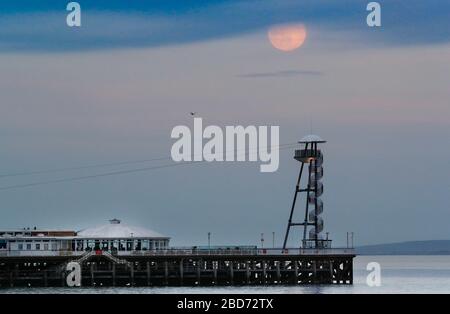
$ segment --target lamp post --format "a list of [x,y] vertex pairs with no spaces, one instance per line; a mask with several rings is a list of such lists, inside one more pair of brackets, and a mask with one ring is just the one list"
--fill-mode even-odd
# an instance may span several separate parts
[[211,236],[211,232],[208,232],[208,249],[210,249],[210,244]]
[[264,233],[261,233],[261,248],[264,248]]
[[273,248],[275,248],[275,232],[272,232],[272,236]]

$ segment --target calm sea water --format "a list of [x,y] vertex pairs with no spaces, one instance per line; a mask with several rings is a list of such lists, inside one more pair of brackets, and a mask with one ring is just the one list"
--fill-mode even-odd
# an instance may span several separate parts
[[[190,293],[198,294],[207,293],[224,294],[237,293],[249,293],[262,294],[271,293],[294,294],[350,293],[401,293],[405,294],[416,293],[450,293],[450,256],[358,256],[354,262],[354,286],[291,286],[225,287],[176,287],[154,288],[136,287],[114,288],[18,288],[0,290],[0,293],[59,293],[63,294],[78,293],[91,294],[106,293],[119,294],[123,293],[144,294],[173,293],[177,294]],[[366,267],[369,262],[378,262],[381,267],[381,287],[369,287],[366,283],[367,272]]]

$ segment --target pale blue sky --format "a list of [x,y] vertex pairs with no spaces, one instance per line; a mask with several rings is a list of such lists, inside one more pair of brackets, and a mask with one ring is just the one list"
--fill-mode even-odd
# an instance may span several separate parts
[[[153,2],[149,5],[126,8],[119,2],[96,1],[93,7],[83,5],[83,26],[77,30],[66,28],[63,1],[9,1],[0,9],[0,174],[169,156],[171,144],[170,133],[174,125],[191,123],[188,111],[198,111],[207,123],[223,125],[280,125],[281,143],[292,143],[309,132],[311,119],[314,131],[329,141],[325,146],[324,209],[325,230],[340,244],[345,243],[345,231],[354,231],[357,244],[412,240],[449,238],[450,109],[448,84],[450,80],[449,1],[383,1],[382,29],[370,29],[365,26],[365,1],[308,1],[300,4],[296,1],[215,1],[211,4],[188,2]],[[269,241],[274,230],[281,245],[299,164],[292,159],[293,149],[282,150],[279,172],[263,175],[255,163],[221,163],[178,167],[2,191],[1,187],[163,164],[167,161],[78,170],[53,174],[0,178],[0,228],[29,226],[79,228],[100,224],[113,217],[135,224],[150,227],[173,238],[173,244],[205,244],[208,230],[212,232],[214,244],[257,244],[262,231]],[[266,34],[268,27],[279,22],[302,22],[309,34],[304,45],[290,54],[277,51],[269,43]]]

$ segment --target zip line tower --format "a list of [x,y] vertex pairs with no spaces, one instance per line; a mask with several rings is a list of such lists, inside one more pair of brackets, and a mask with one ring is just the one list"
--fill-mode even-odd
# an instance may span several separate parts
[[[321,232],[323,231],[323,220],[321,216],[323,212],[323,203],[320,197],[323,193],[323,185],[321,181],[323,174],[323,154],[317,145],[327,142],[316,135],[307,135],[298,142],[304,147],[295,151],[294,159],[301,163],[300,170],[295,189],[295,192],[284,240],[283,249],[286,249],[287,241],[291,227],[298,226],[303,227],[303,236],[301,246],[304,248],[327,248],[331,247],[331,240],[323,239]],[[306,194],[305,201],[305,205],[304,218],[303,222],[294,222],[292,221],[299,192]],[[301,180],[305,169],[307,181],[306,187],[301,188]]]

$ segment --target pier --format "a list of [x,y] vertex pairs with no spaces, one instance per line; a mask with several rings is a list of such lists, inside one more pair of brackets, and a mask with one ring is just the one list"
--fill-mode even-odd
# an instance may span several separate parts
[[[269,249],[247,246],[211,247],[208,240],[208,247],[173,247],[169,245],[170,238],[152,230],[124,224],[118,219],[111,219],[108,224],[76,231],[70,230],[40,230],[27,228],[21,229],[0,231],[0,287],[31,286],[203,286],[240,285],[266,285],[353,284],[353,260],[355,253],[353,248],[333,248],[327,232],[323,238],[324,222],[323,216],[324,206],[321,196],[324,190],[322,181],[324,154],[317,146],[326,142],[317,135],[307,135],[298,142],[305,147],[295,151],[294,158],[301,163],[283,245],[280,249]],[[303,237],[297,248],[289,248],[287,244],[291,229],[298,226],[303,227]],[[305,207],[300,220],[294,220],[295,208],[301,193],[305,196]],[[301,187],[302,176],[305,187]]]
[[181,249],[172,249],[159,252],[136,252],[125,257],[98,250],[75,256],[68,252],[59,252],[58,256],[47,257],[41,256],[9,256],[0,258],[0,287],[60,287],[67,286],[66,279],[70,272],[65,268],[70,261],[79,261],[81,268],[81,286],[215,286],[238,285],[294,285],[317,284],[353,284],[353,249],[348,249],[257,249],[253,250],[237,249],[213,250]]

